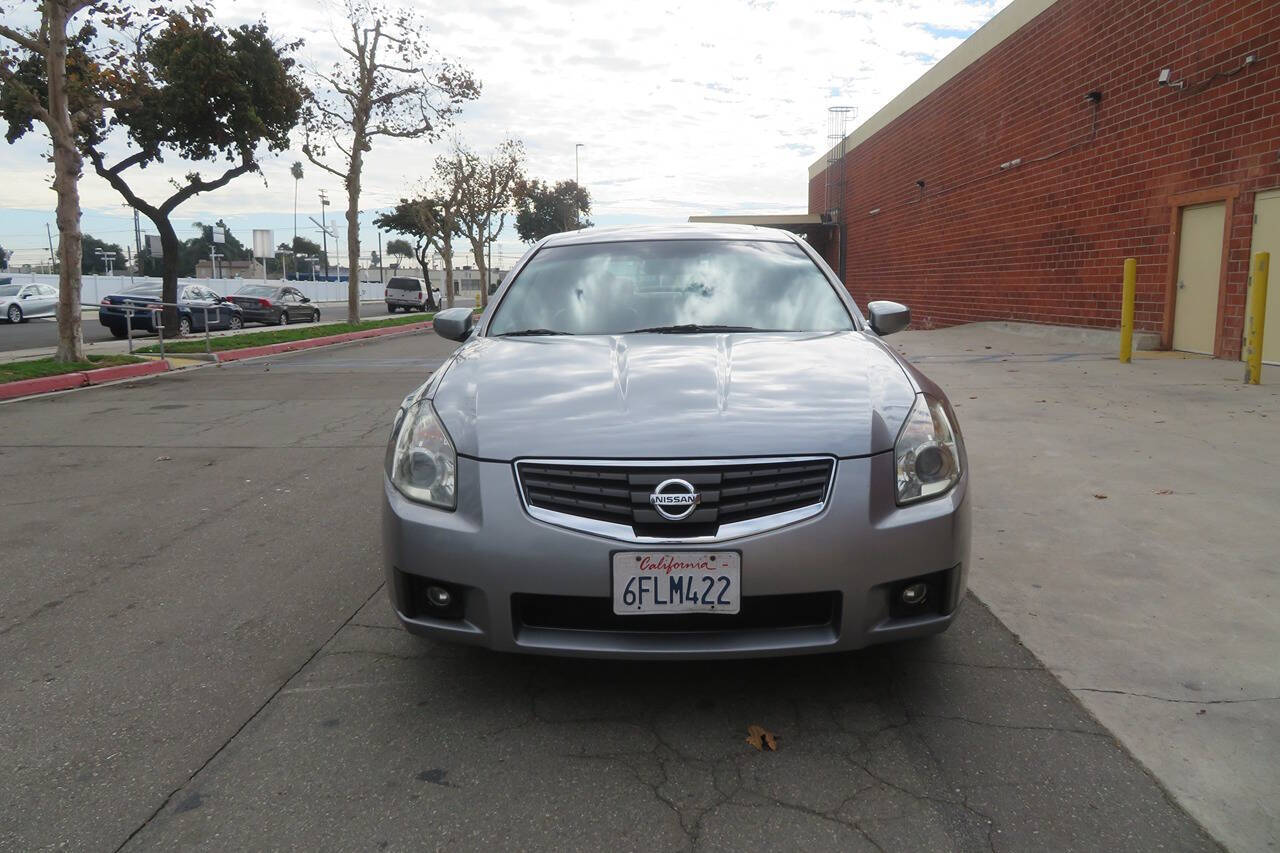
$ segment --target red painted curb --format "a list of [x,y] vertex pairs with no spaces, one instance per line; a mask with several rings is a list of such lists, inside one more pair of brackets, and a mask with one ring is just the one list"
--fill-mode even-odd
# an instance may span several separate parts
[[[225,362],[308,349],[351,341],[425,329],[432,326],[431,320],[420,323],[413,323],[383,328],[379,328],[283,343],[214,352],[220,362]],[[174,356],[181,357],[180,352]]]
[[162,360],[143,363],[106,367],[88,371],[81,371],[0,384],[0,400],[9,399],[100,384],[113,381],[144,376],[169,371],[168,364]]
[[95,370],[82,372],[89,385],[95,385],[118,380],[139,377],[169,371],[169,365],[163,360],[157,360],[144,363],[101,368]]
[[0,399],[8,399],[75,388],[84,386],[87,382],[85,372],[73,372],[59,375],[10,382],[0,384]]

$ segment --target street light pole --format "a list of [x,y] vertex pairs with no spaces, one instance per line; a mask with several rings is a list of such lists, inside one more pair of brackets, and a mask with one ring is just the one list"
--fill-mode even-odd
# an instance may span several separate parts
[[330,204],[323,189],[319,193],[322,210],[322,218],[321,227],[324,246],[323,256],[325,261],[325,274],[328,275],[327,240],[328,233],[325,221],[325,208]]
[[580,228],[580,213],[578,208],[576,196],[577,194],[580,180],[579,171],[579,152],[582,147],[586,147],[581,142],[575,145],[575,197],[574,201],[575,223],[575,228]]

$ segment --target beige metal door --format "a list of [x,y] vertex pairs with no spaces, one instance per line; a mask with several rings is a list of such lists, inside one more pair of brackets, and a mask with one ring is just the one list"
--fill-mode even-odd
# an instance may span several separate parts
[[1253,259],[1257,253],[1265,251],[1271,253],[1271,259],[1264,330],[1263,361],[1273,364],[1280,364],[1280,277],[1276,272],[1280,267],[1280,189],[1258,194],[1255,199],[1255,211],[1250,259],[1250,272],[1253,268]]
[[1182,210],[1172,345],[1174,350],[1213,354],[1217,322],[1222,254],[1222,243],[1225,215],[1225,202],[1186,207]]

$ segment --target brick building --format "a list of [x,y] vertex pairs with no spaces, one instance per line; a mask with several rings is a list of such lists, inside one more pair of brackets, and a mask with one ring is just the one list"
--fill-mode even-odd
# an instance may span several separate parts
[[[859,302],[882,297],[910,304],[918,328],[986,319],[1118,328],[1123,258],[1138,257],[1137,327],[1160,333],[1164,346],[1240,358],[1251,253],[1271,250],[1280,268],[1280,0],[1016,0],[810,168],[809,212],[831,215],[837,225],[825,252]],[[1263,352],[1268,361],[1280,360],[1280,275],[1273,274],[1268,300],[1273,331]]]

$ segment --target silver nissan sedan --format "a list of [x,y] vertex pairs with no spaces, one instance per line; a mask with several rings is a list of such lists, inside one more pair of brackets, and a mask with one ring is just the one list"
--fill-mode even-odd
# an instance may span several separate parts
[[967,460],[956,416],[944,393],[880,339],[910,323],[907,307],[871,301],[866,319],[831,270],[808,244],[787,232],[743,226],[673,226],[591,230],[550,236],[528,250],[477,321],[468,308],[437,313],[435,333],[464,342],[441,368],[404,400],[392,427],[385,463],[383,533],[388,589],[399,620],[412,633],[513,652],[632,658],[750,657],[837,651],[936,633],[948,628],[964,593],[970,540]]

